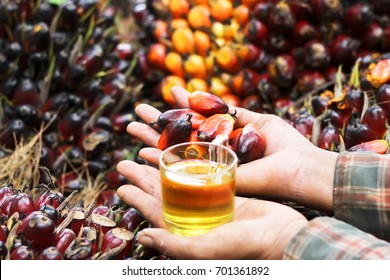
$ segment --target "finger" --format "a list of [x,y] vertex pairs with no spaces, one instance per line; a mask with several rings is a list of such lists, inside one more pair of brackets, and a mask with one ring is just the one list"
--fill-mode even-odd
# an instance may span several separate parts
[[177,259],[229,259],[256,258],[250,252],[255,250],[250,248],[256,244],[248,244],[247,239],[248,231],[253,233],[253,227],[250,229],[241,222],[235,222],[226,224],[216,228],[203,235],[192,237],[187,237],[171,233],[165,229],[150,228],[142,230],[138,236],[138,241],[145,246],[153,248],[159,251],[165,255]]
[[135,109],[136,114],[143,120],[148,124],[148,123],[156,121],[161,114],[161,112],[155,108],[147,104],[139,104]]
[[160,137],[160,134],[155,130],[151,127],[146,124],[145,124],[138,122],[131,122],[127,127],[127,132],[135,137],[144,143],[145,145],[153,147],[157,147],[158,141]]
[[171,92],[174,98],[177,105],[181,108],[189,108],[190,106],[188,102],[188,96],[190,93],[190,92],[183,88],[178,86],[175,86],[171,88]]
[[137,186],[147,193],[159,199],[161,198],[160,179],[158,170],[152,167],[145,165],[140,165],[132,161],[127,160],[123,160],[117,164],[117,171],[129,180],[133,184]]
[[124,185],[119,187],[117,191],[118,196],[127,204],[135,208],[140,211],[145,218],[154,226],[159,227],[164,227],[164,223],[163,223],[161,214],[162,210],[161,201],[154,197],[146,193],[137,187],[132,185]]
[[162,151],[158,149],[154,148],[146,147],[147,148],[142,148],[139,152],[139,156],[144,159],[150,164],[152,164],[158,166],[159,162],[159,158]]

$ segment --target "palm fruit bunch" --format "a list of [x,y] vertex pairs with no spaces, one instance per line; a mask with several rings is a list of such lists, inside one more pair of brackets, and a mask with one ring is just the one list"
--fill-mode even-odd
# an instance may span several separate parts
[[200,156],[206,152],[201,149],[205,148],[196,144],[196,142],[210,142],[228,146],[236,153],[240,163],[246,163],[260,158],[263,156],[266,146],[266,140],[260,131],[254,124],[250,123],[241,128],[235,128],[235,113],[229,112],[229,107],[227,103],[219,97],[210,93],[199,91],[195,91],[188,96],[188,100],[190,107],[187,109],[171,109],[162,113],[155,122],[150,123],[151,127],[156,125],[157,130],[161,130],[161,135],[158,142],[158,148],[164,150],[173,145],[185,142],[194,142],[187,148],[187,152],[193,154]]
[[349,1],[307,0],[303,1],[275,0],[242,0],[238,1],[226,0],[136,0],[130,9],[139,27],[138,40],[143,47],[138,57],[137,72],[140,78],[149,80],[148,92],[172,106],[174,105],[169,89],[174,85],[183,86],[191,92],[198,90],[210,92],[220,97],[228,103],[261,112],[279,113],[287,108],[291,103],[305,94],[334,80],[338,67],[342,65],[345,72],[350,73],[357,58],[374,53],[384,53],[390,49],[389,10],[385,1]]
[[390,84],[390,60],[388,54],[367,56],[363,59],[358,59],[348,81],[340,68],[336,80],[333,90],[326,89],[314,95],[306,96],[301,102],[305,103],[296,110],[292,108],[284,114],[284,118],[314,144],[324,149],[339,152],[346,151],[370,151],[382,154],[387,153],[390,139],[390,131],[388,125],[390,121]]
[[[27,143],[37,133],[41,133],[40,156],[39,164],[50,169],[63,193],[68,194],[77,189],[81,190],[85,185],[86,173],[92,178],[101,178],[106,181],[110,188],[115,188],[125,182],[124,178],[115,171],[116,164],[124,157],[135,158],[139,143],[125,132],[127,124],[134,120],[134,105],[141,97],[140,89],[143,85],[131,74],[135,64],[133,42],[123,41],[118,29],[120,18],[120,10],[108,1],[88,0],[20,0],[20,1],[0,1],[0,70],[1,120],[0,133],[1,157],[7,157],[23,143]],[[80,170],[85,171],[82,176]]]
[[84,206],[81,202],[71,206],[70,202],[74,193],[66,197],[61,193],[47,187],[41,187],[37,196],[37,188],[27,188],[21,192],[13,182],[9,182],[1,186],[0,193],[1,210],[0,215],[0,260],[75,260],[140,259],[166,259],[166,257],[155,250],[145,248],[137,242],[137,233],[144,228],[149,226],[143,216],[134,208],[124,208],[109,204],[99,205],[94,201]]

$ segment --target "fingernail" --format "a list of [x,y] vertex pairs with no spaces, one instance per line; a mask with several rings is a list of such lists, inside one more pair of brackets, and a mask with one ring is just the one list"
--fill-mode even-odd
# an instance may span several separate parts
[[146,247],[153,247],[153,239],[149,236],[141,232],[140,231],[138,238],[138,242],[145,246]]

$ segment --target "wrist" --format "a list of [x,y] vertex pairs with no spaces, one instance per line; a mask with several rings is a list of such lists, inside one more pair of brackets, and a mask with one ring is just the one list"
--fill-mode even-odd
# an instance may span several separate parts
[[303,156],[304,160],[302,166],[298,172],[297,179],[293,182],[294,200],[306,206],[320,210],[331,211],[333,210],[333,194],[334,176],[338,153],[332,152],[314,146],[311,148],[305,150]]

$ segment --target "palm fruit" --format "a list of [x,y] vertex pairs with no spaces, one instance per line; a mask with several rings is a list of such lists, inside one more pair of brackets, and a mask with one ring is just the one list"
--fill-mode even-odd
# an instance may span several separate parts
[[[124,156],[135,160],[139,142],[126,133],[126,125],[135,119],[134,104],[142,98],[139,89],[143,86],[133,76],[136,49],[135,44],[120,32],[122,16],[119,7],[107,1],[89,0],[58,1],[50,0],[22,0],[18,1],[1,1],[0,6],[0,79],[1,111],[0,142],[3,151],[2,158],[13,153],[19,146],[29,142],[34,136],[39,135],[42,141],[31,148],[41,150],[39,164],[50,169],[55,181],[72,171],[78,179],[59,187],[61,191],[76,185],[81,192],[85,185],[76,183],[89,179],[110,182],[110,178],[106,176]],[[149,54],[149,61],[155,60],[155,67],[159,63],[158,54],[161,50],[157,49],[154,54]],[[2,180],[13,180],[2,174]],[[116,156],[122,152],[122,157]]]

